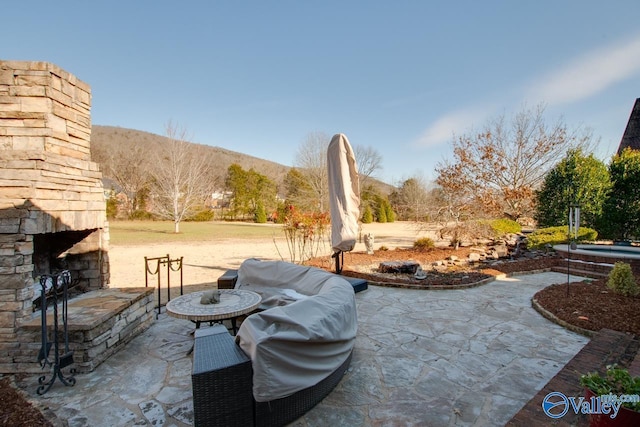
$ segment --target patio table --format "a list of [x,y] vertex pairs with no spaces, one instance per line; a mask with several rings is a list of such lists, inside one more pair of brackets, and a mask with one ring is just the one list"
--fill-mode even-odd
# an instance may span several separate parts
[[166,305],[167,315],[177,318],[190,320],[196,324],[197,330],[202,322],[220,322],[224,320],[230,319],[232,324],[233,334],[237,333],[236,321],[238,317],[251,312],[258,308],[261,302],[261,296],[254,292],[245,290],[229,289],[220,289],[220,302],[216,304],[201,304],[200,302],[203,295],[206,291],[199,291],[184,295],[171,300]]

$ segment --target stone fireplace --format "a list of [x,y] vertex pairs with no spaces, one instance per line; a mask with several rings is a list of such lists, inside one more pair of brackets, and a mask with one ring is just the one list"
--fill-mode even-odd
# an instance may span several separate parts
[[33,318],[34,283],[38,275],[51,273],[63,268],[71,271],[73,287],[82,292],[106,288],[109,282],[108,244],[109,237],[104,192],[97,164],[91,161],[90,152],[91,118],[91,88],[71,74],[48,62],[0,61],[0,373],[32,371],[35,364],[33,334],[22,331],[21,326]]

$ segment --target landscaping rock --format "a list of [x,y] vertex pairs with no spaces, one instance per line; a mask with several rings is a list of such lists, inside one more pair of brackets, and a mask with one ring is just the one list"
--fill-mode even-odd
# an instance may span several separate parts
[[394,273],[411,274],[415,274],[420,264],[416,262],[410,261],[387,261],[379,264],[378,271],[381,273]]
[[471,262],[477,262],[481,260],[482,258],[481,254],[476,252],[473,252],[469,254],[468,259]]
[[498,257],[499,258],[506,257],[509,255],[507,246],[504,244],[501,244],[494,246],[493,249],[496,253]]

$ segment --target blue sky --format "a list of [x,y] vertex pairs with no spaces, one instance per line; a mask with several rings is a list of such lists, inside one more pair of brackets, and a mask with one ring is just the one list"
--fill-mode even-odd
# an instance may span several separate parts
[[454,135],[472,134],[489,120],[503,114],[509,117],[523,108],[544,103],[549,124],[561,117],[570,128],[589,127],[601,140],[595,155],[606,161],[615,153],[636,97],[640,97],[640,1],[603,1],[584,0],[496,1],[319,1],[64,1],[3,2],[0,59],[50,61],[77,76],[92,87],[92,123],[124,127],[162,134],[169,120],[188,129],[192,142],[218,146],[292,166],[296,151],[311,132],[346,133],[351,143],[374,147],[383,157],[383,169],[377,176],[392,185],[415,175],[433,179],[435,164],[452,156],[451,143]]

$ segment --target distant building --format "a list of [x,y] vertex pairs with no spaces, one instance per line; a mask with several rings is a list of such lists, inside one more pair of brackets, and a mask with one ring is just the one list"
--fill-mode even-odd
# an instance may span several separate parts
[[635,150],[640,150],[640,98],[636,99],[635,104],[631,112],[629,120],[618,149],[617,154],[620,155],[624,149],[628,147]]
[[210,196],[210,206],[215,209],[220,208],[226,208],[230,206],[230,202],[233,196],[233,192],[229,191],[215,190],[217,191],[212,192]]

